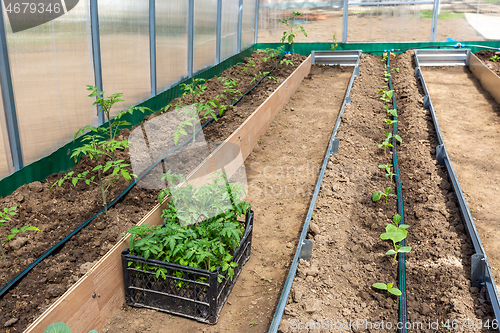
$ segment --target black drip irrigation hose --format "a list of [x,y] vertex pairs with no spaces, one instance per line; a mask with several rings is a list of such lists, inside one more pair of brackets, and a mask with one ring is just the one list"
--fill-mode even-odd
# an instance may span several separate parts
[[[95,215],[87,220],[78,227],[63,239],[38,258],[4,286],[0,291],[0,298],[12,287],[18,282],[38,264],[50,255],[91,222],[99,215],[105,211],[104,207]],[[166,154],[136,178],[126,189],[107,205],[108,210],[111,208],[131,190],[139,181],[143,177],[169,155],[185,145],[191,140],[191,136],[190,138]],[[234,102],[233,102],[231,106],[235,106],[239,102],[255,88],[268,76],[276,69],[285,55],[282,55],[271,70],[265,75],[261,79]],[[207,125],[215,118],[211,118],[200,127],[193,135],[194,137]]]
[[[398,332],[405,333],[407,332],[406,326],[407,320],[407,300],[406,287],[405,264],[405,253],[401,252],[398,255],[398,285],[402,294],[399,298],[399,319]],[[404,217],[404,213],[402,189],[399,167],[397,157],[397,141],[395,137],[397,134],[397,121],[398,117],[394,116],[395,123],[393,125],[393,149],[392,147],[393,155],[393,164],[395,172],[396,187],[398,207],[398,213],[401,217],[400,224],[405,224]],[[393,90],[393,107],[396,111],[397,115],[397,106],[395,94],[393,88],[391,75],[389,77],[389,90]],[[391,71],[390,66],[391,51],[389,51],[387,59],[387,66],[386,70],[390,72]],[[405,246],[405,241],[404,239],[399,243],[403,246]]]

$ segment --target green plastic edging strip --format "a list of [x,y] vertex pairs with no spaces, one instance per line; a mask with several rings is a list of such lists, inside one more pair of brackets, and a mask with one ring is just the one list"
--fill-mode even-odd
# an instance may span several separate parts
[[[402,294],[399,298],[399,313],[398,332],[405,333],[407,332],[406,326],[407,320],[407,299],[406,288],[405,265],[405,253],[398,253],[398,285]],[[397,135],[397,127],[398,123],[397,122],[393,124],[393,148],[392,147],[393,155],[393,162],[395,173],[398,208],[398,213],[401,217],[400,224],[405,224],[404,213],[402,187],[399,167],[397,157],[397,141],[394,136]],[[389,90],[393,91],[393,107],[397,112],[397,104],[392,82],[392,77],[389,75]],[[387,66],[386,70],[390,72],[390,64],[391,52],[389,51],[387,59]],[[405,246],[405,241],[404,239],[399,243],[403,246]],[[393,120],[397,121],[398,117],[394,115]]]

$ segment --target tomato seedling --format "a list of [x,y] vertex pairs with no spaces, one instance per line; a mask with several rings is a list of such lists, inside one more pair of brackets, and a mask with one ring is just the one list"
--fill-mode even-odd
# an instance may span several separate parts
[[[13,228],[11,229],[9,234],[0,243],[0,248],[4,261],[6,261],[5,253],[3,247],[3,243],[6,243],[15,237],[17,234],[32,230],[35,231],[40,231],[38,228],[30,225],[25,225],[21,229]],[[8,208],[4,208],[2,212],[0,209],[0,227],[6,226],[6,223],[12,220],[11,216],[18,215],[15,211],[18,207],[16,206]]]
[[334,32],[332,39],[328,39],[327,42],[330,41],[333,43],[330,46],[330,50],[333,51],[338,47],[337,39],[336,36],[336,32]]
[[242,71],[243,72],[247,74],[248,74],[251,69],[256,67],[256,65],[254,61],[255,60],[250,60],[243,66]]
[[500,61],[500,56],[498,55],[495,55],[489,59],[493,61],[496,62]]
[[206,80],[201,78],[192,78],[192,79],[191,83],[187,84],[187,83],[180,84],[181,89],[184,91],[183,96],[190,95],[191,97],[191,103],[195,103],[195,97],[200,95],[206,90],[207,86],[208,85],[202,84],[207,81]]
[[298,32],[297,33],[298,28],[306,38],[307,34],[305,30],[302,26],[291,23],[288,21],[292,20],[294,21],[297,17],[302,16],[304,16],[299,12],[297,12],[293,11],[293,17],[288,17],[281,19],[277,19],[278,22],[284,24],[286,29],[283,33],[283,35],[281,39],[281,43],[284,43],[286,40],[290,46],[291,44],[292,52],[293,54],[294,52],[294,40],[297,36]]
[[401,291],[398,288],[394,287],[394,283],[387,283],[389,284],[381,283],[376,283],[371,286],[377,289],[386,290],[388,291],[388,295],[392,294],[396,296],[398,296],[402,295]]
[[[234,275],[234,268],[238,264],[231,261],[234,250],[239,245],[244,232],[244,223],[237,220],[251,208],[249,203],[240,200],[244,193],[243,186],[229,182],[224,172],[218,172],[211,182],[198,187],[187,183],[183,175],[176,175],[169,172],[164,176],[171,183],[185,183],[185,185],[174,189],[165,189],[161,191],[158,198],[160,202],[169,199],[168,208],[163,210],[162,218],[166,223],[162,226],[151,226],[147,225],[135,226],[128,231],[132,235],[130,239],[130,254],[140,256],[149,259],[159,260],[191,267],[214,271],[221,267],[223,272],[227,271],[231,280]],[[199,221],[207,212],[220,211],[222,207],[220,198],[227,198],[228,194],[231,202],[231,206],[224,205],[222,213]],[[147,269],[156,271],[156,277],[165,279],[167,272],[164,268],[148,266]],[[183,272],[178,271],[175,275],[179,278],[185,278]],[[220,274],[217,279],[221,282],[224,276]],[[142,264],[138,263],[136,268],[140,268]],[[134,263],[128,262],[129,267]]]
[[372,197],[372,201],[375,202],[380,200],[382,196],[385,196],[386,200],[386,205],[389,196],[395,196],[395,194],[392,194],[390,193],[391,189],[392,188],[388,187],[386,188],[385,188],[384,192],[380,191],[377,191],[373,193]]
[[291,61],[287,59],[282,59],[280,62],[280,64],[291,65],[293,68],[294,64],[292,61]]

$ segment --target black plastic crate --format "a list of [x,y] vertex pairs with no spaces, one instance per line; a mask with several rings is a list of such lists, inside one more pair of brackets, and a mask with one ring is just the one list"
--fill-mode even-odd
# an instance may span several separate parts
[[[246,214],[245,231],[239,246],[234,252],[232,262],[237,262],[238,266],[234,268],[234,275],[232,281],[229,277],[227,271],[221,273],[225,278],[219,283],[217,278],[221,268],[213,272],[206,270],[155,260],[146,260],[142,257],[130,255],[128,248],[122,252],[122,264],[124,280],[126,304],[130,306],[148,308],[190,318],[204,323],[215,324],[224,305],[243,267],[250,258],[253,226],[253,210]],[[167,269],[166,280],[161,277],[157,279],[155,272],[138,269],[127,266],[130,261],[141,264],[141,269],[144,264],[161,267]],[[175,272],[183,272],[184,279],[174,275]],[[197,281],[202,277],[206,278],[204,283]]]

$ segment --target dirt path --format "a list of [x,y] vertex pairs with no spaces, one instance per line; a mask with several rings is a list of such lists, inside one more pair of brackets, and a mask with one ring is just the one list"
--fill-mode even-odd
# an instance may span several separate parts
[[423,74],[429,90],[443,136],[447,150],[470,209],[477,229],[492,267],[497,286],[500,279],[500,272],[498,266],[500,262],[500,222],[497,217],[500,205],[500,106],[494,100],[489,93],[482,88],[479,82],[467,68],[461,67],[454,68],[424,68]]
[[329,139],[340,109],[351,74],[351,68],[313,68],[313,74],[304,81],[290,101],[277,116],[264,136],[246,161],[249,189],[248,199],[255,211],[255,225],[251,257],[240,276],[223,309],[217,325],[213,326],[201,324],[194,321],[150,310],[130,308],[121,310],[105,328],[105,332],[121,333],[142,331],[163,332],[223,332],[227,331],[246,332],[267,332],[288,271],[288,267],[294,255],[296,243],[306,216],[312,191],[317,179],[317,171],[322,162]]

